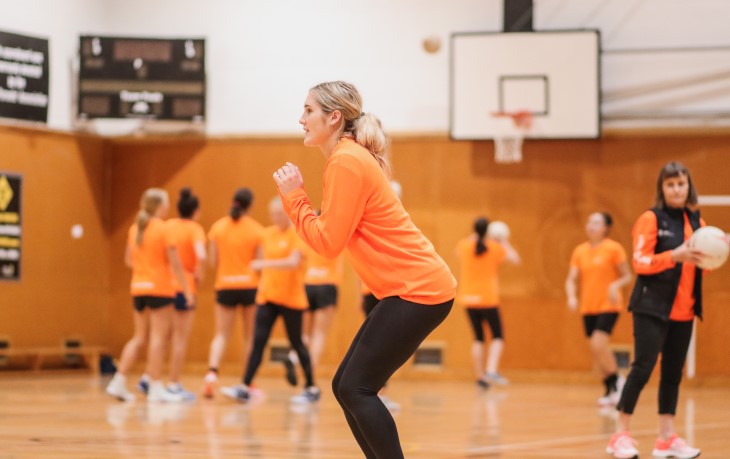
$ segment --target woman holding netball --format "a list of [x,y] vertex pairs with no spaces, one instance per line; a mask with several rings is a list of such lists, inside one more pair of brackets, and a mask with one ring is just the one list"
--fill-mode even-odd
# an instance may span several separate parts
[[[467,314],[475,336],[475,340],[472,346],[472,357],[478,385],[485,388],[489,387],[490,383],[504,385],[509,383],[497,370],[504,346],[503,328],[499,310],[499,291],[498,268],[505,261],[518,265],[522,260],[506,238],[498,240],[486,239],[489,221],[483,217],[477,219],[474,224],[474,233],[458,242],[456,251],[460,262],[460,281],[456,300],[466,306]],[[492,335],[485,367],[484,348],[484,323],[489,326]]]
[[362,113],[362,99],[356,88],[349,83],[336,81],[319,84],[311,89],[306,98],[300,122],[304,128],[304,146],[319,147],[326,159],[323,181],[323,197],[320,216],[316,215],[303,186],[303,177],[295,165],[288,163],[273,173],[284,204],[301,238],[318,253],[334,258],[347,248],[354,270],[380,301],[361,326],[333,379],[333,390],[355,437],[366,457],[396,458],[403,457],[395,421],[377,394],[392,374],[410,358],[424,339],[446,318],[453,304],[456,282],[447,265],[436,252],[433,246],[413,223],[389,183],[390,169],[387,138],[378,119],[370,114]]
[[688,243],[693,233],[704,224],[696,207],[698,196],[688,168],[677,162],[670,162],[661,169],[657,183],[655,207],[642,213],[633,228],[633,266],[637,274],[637,280],[630,299],[629,308],[633,315],[635,357],[617,406],[619,413],[618,430],[611,438],[607,451],[619,459],[637,457],[639,453],[629,431],[630,422],[639,397],[652,372],[660,354],[662,355],[658,398],[659,434],[652,453],[656,457],[693,458],[699,456],[700,450],[690,446],[676,434],[674,423],[682,372],[692,334],[694,317],[702,318],[702,270],[697,267],[702,254]]
[[[618,375],[616,359],[610,347],[610,337],[623,305],[622,289],[631,282],[632,278],[625,251],[621,245],[608,237],[613,221],[610,214],[603,212],[594,212],[589,217],[585,229],[588,240],[575,248],[571,257],[569,271],[565,286],[570,310],[575,311],[580,306],[580,312],[583,317],[585,334],[589,341],[594,365],[600,370],[606,392],[597,400],[600,406],[616,405],[620,396],[620,389],[623,385],[623,378]],[[580,303],[577,295],[580,282]]]

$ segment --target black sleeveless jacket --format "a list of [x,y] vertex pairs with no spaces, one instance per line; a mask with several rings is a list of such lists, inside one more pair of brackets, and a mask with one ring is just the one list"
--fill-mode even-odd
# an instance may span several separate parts
[[[639,275],[631,295],[628,309],[634,313],[653,316],[668,321],[676,295],[682,270],[682,263],[677,263],[675,267],[653,275]],[[692,229],[697,230],[700,226],[700,212],[687,209],[674,209],[665,207],[650,209],[657,217],[657,241],[654,253],[660,253],[676,248],[684,242],[684,212],[688,216]],[[702,270],[697,268],[695,272],[694,293],[694,312],[697,317],[702,318]]]

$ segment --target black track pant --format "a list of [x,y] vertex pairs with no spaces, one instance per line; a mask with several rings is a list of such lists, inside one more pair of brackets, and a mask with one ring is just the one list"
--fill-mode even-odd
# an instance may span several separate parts
[[675,415],[680,383],[693,328],[693,321],[663,321],[655,317],[633,313],[633,319],[635,355],[631,370],[624,386],[621,398],[617,406],[617,410],[632,415],[640,394],[651,375],[660,353],[662,357],[661,362],[661,373],[658,397],[658,413]]
[[407,301],[397,297],[389,297],[380,301],[361,326],[333,379],[333,390],[336,398],[342,407],[351,430],[366,457],[383,459],[403,458],[396,425],[391,415],[377,395],[379,391],[393,374],[399,368],[412,356],[422,342],[447,316],[453,304],[453,300],[437,305],[423,305]]
[[244,385],[250,385],[262,360],[264,351],[274,324],[279,315],[283,317],[288,338],[292,347],[296,352],[304,372],[307,386],[314,386],[310,357],[307,349],[302,340],[302,310],[296,310],[271,303],[267,303],[258,307],[256,317],[253,348],[250,355],[243,381]]

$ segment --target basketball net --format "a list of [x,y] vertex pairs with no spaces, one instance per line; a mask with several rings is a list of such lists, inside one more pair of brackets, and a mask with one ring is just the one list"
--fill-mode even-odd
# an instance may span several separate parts
[[502,164],[518,163],[522,161],[522,147],[524,136],[531,129],[533,117],[531,112],[525,111],[518,111],[514,112],[493,112],[491,115],[494,125],[495,162]]

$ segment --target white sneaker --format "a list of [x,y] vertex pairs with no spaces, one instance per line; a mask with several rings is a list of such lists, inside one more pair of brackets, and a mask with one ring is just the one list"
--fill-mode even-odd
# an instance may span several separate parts
[[626,380],[623,376],[619,375],[617,380],[616,387],[616,391],[610,391],[609,394],[603,396],[599,398],[597,402],[599,406],[603,407],[610,406],[616,406],[620,400],[623,388],[625,384]]
[[126,386],[125,378],[119,374],[115,374],[115,375],[109,383],[106,388],[106,393],[116,398],[121,401],[128,402],[134,402],[136,398],[134,394],[129,391]]
[[631,459],[638,458],[639,452],[636,447],[638,443],[632,438],[628,432],[621,432],[612,435],[606,450],[607,454],[612,454],[614,458],[627,459]]
[[696,448],[690,447],[685,440],[674,434],[669,440],[665,440],[658,438],[655,443],[655,447],[652,453],[654,457],[663,458],[692,459],[700,456],[701,450]]
[[509,385],[509,380],[502,375],[498,373],[486,373],[485,376],[486,381],[494,385],[498,385],[505,386]]
[[149,390],[148,394],[147,401],[153,403],[157,402],[166,403],[179,403],[185,401],[182,395],[178,393],[173,393],[165,389],[161,382],[150,382]]
[[399,411],[401,407],[399,403],[393,401],[386,395],[379,395],[379,399],[380,398],[382,402],[389,411]]
[[299,395],[293,396],[290,400],[292,404],[296,404],[301,405],[313,403],[319,401],[321,394],[319,388],[313,386],[307,388]]
[[169,383],[166,388],[168,392],[175,394],[179,394],[184,401],[196,401],[196,396],[192,392],[185,390],[181,383]]

